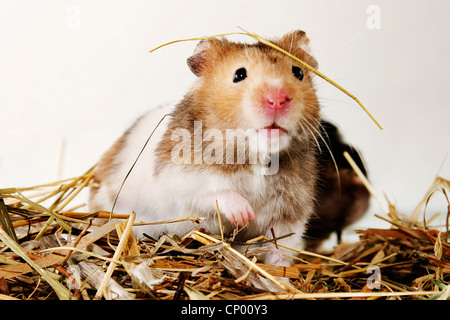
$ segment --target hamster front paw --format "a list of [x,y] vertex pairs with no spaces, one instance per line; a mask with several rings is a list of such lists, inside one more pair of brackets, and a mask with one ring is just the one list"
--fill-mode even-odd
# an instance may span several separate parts
[[255,219],[255,214],[251,206],[247,200],[239,194],[237,192],[229,190],[218,193],[216,198],[218,202],[219,210],[231,223],[240,226],[244,226]]

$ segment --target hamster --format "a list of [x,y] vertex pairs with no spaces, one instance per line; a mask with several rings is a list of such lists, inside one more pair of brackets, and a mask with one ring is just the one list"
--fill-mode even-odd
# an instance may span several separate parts
[[[306,244],[306,249],[310,251],[317,251],[323,241],[327,239],[333,232],[337,232],[337,242],[340,243],[342,230],[361,218],[367,210],[369,206],[370,194],[360,179],[353,170],[343,155],[344,151],[347,151],[361,170],[364,175],[367,176],[367,171],[357,149],[347,144],[343,139],[337,127],[328,121],[321,120],[320,132],[325,141],[319,140],[321,148],[317,150],[317,157],[319,161],[319,171],[317,189],[317,200],[314,215],[310,218],[305,236]],[[330,153],[331,152],[335,160],[336,166]],[[326,142],[330,150],[329,151],[325,145]]]
[[[136,212],[136,221],[156,222],[196,215],[207,219],[196,227],[203,228],[209,233],[220,234],[216,200],[220,211],[224,235],[231,235],[238,228],[235,240],[241,242],[262,235],[272,238],[271,228],[277,238],[293,233],[277,242],[295,248],[300,246],[306,224],[314,209],[315,187],[317,177],[316,136],[319,131],[320,109],[312,79],[312,73],[284,54],[263,44],[247,44],[232,42],[222,38],[213,38],[199,42],[192,56],[187,59],[188,66],[197,77],[193,85],[181,101],[173,107],[162,107],[152,110],[140,118],[105,154],[98,165],[90,195],[90,211],[111,210],[116,195],[124,179],[150,134],[157,127],[142,154],[125,182],[115,205],[115,213]],[[305,31],[294,31],[272,41],[280,47],[296,56],[315,68],[319,65],[310,52]],[[156,238],[164,233],[182,235],[197,226],[192,221],[133,227],[136,236],[148,235]],[[266,264],[290,266],[293,260],[281,253],[293,254],[285,249],[275,250],[274,243],[269,243],[264,260]],[[165,114],[170,114],[157,126]]]

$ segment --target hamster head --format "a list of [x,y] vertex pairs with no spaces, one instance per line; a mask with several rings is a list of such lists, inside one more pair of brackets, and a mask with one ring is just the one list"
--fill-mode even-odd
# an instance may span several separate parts
[[[308,139],[317,132],[319,117],[319,106],[313,85],[311,72],[290,57],[264,44],[246,44],[230,42],[224,39],[213,38],[199,42],[193,55],[187,61],[190,68],[198,78],[193,88],[198,102],[196,106],[200,110],[206,126],[224,131],[230,129],[243,129],[250,133],[250,137],[255,138],[260,152],[274,143],[279,151],[287,148],[292,139]],[[317,61],[309,54],[307,35],[302,31],[294,31],[272,42],[314,67],[318,68]],[[275,152],[272,147],[269,152]],[[250,150],[254,144],[250,143]]]

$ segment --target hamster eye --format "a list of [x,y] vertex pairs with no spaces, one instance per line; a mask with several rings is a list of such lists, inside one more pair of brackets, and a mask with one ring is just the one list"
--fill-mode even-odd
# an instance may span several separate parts
[[235,71],[233,81],[235,83],[239,82],[243,80],[247,77],[247,73],[245,68],[240,68]]
[[302,69],[296,66],[293,66],[292,68],[292,72],[295,77],[299,80],[303,80],[304,74]]

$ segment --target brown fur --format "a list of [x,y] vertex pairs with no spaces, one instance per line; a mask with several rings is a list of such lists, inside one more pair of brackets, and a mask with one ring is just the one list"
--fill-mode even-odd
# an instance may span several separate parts
[[[109,185],[108,178],[114,168],[114,161],[117,154],[123,147],[126,139],[127,133],[123,134],[113,145],[102,157],[97,165],[97,167],[91,188],[90,193],[90,198],[89,202],[92,204],[96,202],[91,200],[96,196],[100,184]],[[90,210],[96,211],[103,210],[106,208],[94,207],[91,206]],[[111,199],[114,199],[116,193],[112,190],[110,190],[109,195]]]

